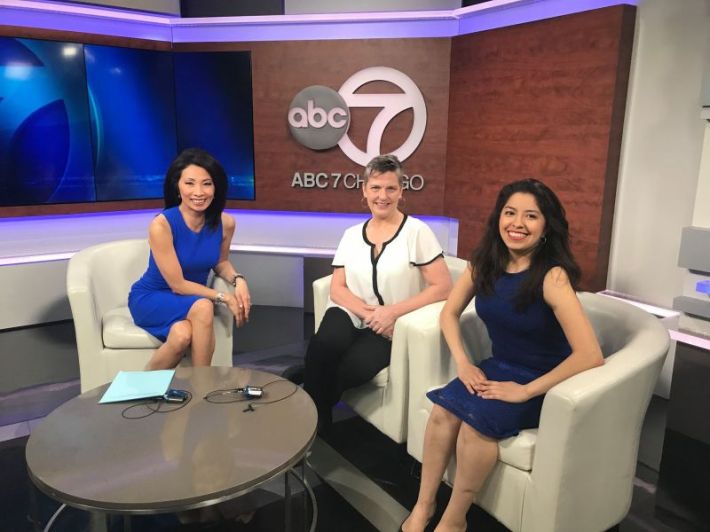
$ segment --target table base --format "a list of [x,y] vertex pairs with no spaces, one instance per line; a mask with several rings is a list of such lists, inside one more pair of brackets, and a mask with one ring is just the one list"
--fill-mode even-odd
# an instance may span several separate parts
[[[315,532],[317,522],[318,512],[317,501],[314,493],[306,478],[305,463],[301,461],[300,468],[300,476],[295,467],[288,470],[284,475],[284,532],[291,532],[291,523],[292,519],[291,504],[291,489],[289,481],[289,473],[301,484],[304,491],[304,530],[308,529],[309,532]],[[108,532],[107,520],[112,514],[97,512],[90,512],[90,532]],[[52,527],[63,511],[67,508],[67,504],[61,504],[48,521],[42,532],[50,532]],[[124,532],[131,532],[131,516],[123,514],[123,528]],[[311,505],[311,518],[309,527],[306,526],[308,522],[306,518],[308,514],[308,499],[310,499]]]

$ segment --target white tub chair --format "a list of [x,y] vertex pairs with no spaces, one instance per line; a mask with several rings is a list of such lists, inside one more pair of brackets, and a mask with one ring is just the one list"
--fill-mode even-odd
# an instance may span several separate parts
[[[616,525],[624,518],[630,507],[640,434],[645,413],[669,346],[669,335],[656,317],[629,304],[596,294],[580,293],[579,297],[593,325],[605,358],[605,365],[578,374],[552,388],[544,399],[539,428],[521,431],[518,436],[499,442],[499,460],[476,503],[513,531],[536,532],[600,532]],[[410,360],[418,360],[410,366],[410,395],[408,453],[421,462],[425,428],[432,406],[424,393],[447,383],[456,376],[453,360],[435,321],[418,320],[409,324]],[[485,327],[475,314],[472,302],[461,317],[468,352],[477,361],[490,355],[490,344]],[[455,464],[453,459],[444,478],[453,483]]]
[[[120,370],[142,370],[156,348],[162,345],[160,341],[134,324],[127,306],[127,300],[130,287],[145,271],[148,263],[149,249],[147,240],[137,239],[109,242],[95,245],[78,252],[70,259],[67,274],[67,291],[74,321],[79,359],[81,390],[83,392],[111,381]],[[212,364],[219,366],[232,366],[233,328],[233,317],[226,308],[216,306],[215,326],[216,346]],[[233,291],[233,287],[215,276],[213,288],[223,292]]]
[[[409,379],[409,355],[410,349],[407,332],[413,322],[437,322],[444,301],[428,305],[398,318],[393,332],[391,358],[390,366],[382,370],[368,383],[345,392],[342,398],[355,412],[397,443],[405,442],[407,435],[407,422]],[[332,275],[313,281],[315,329],[317,331],[324,314],[328,299]],[[466,261],[455,257],[444,258],[454,281],[466,270]]]

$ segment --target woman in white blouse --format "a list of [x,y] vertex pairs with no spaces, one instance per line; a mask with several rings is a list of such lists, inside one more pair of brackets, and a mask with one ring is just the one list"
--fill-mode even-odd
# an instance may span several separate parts
[[398,207],[403,194],[401,164],[394,155],[377,156],[367,166],[364,173],[363,197],[372,214],[370,219],[346,230],[339,244],[332,265],[334,269],[327,309],[318,331],[311,339],[305,358],[304,388],[314,400],[318,409],[320,430],[327,430],[332,422],[331,411],[344,391],[368,382],[381,370],[389,365],[393,328],[398,317],[430,303],[446,299],[451,289],[451,278],[443,256],[443,251],[431,229],[421,221],[401,212]]

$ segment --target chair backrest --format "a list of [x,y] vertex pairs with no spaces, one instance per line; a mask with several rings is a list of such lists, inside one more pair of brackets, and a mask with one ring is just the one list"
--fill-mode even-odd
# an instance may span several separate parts
[[131,239],[104,243],[92,246],[75,254],[69,261],[67,277],[67,290],[71,301],[72,291],[89,291],[92,295],[99,318],[107,311],[127,304],[128,294],[132,285],[146,270],[150,250],[146,239]]
[[[330,283],[333,274],[317,279],[313,282],[314,298],[314,319],[315,331],[317,331],[324,314],[328,299]],[[467,261],[453,256],[446,256],[445,261],[452,277],[453,282],[456,282],[460,275],[466,271],[467,265]]]
[[630,304],[597,294],[580,293],[579,298],[592,324],[605,357],[604,365],[577,374],[554,386],[545,396],[537,438],[532,473],[533,483],[542,487],[531,492],[531,501],[525,500],[523,520],[529,530],[600,530],[608,528],[622,519],[630,505],[640,435],[645,413],[669,346],[669,334],[656,317]]
[[[605,365],[610,370],[601,367],[570,378],[557,387],[566,387],[569,383],[588,378],[588,374],[607,377],[610,372],[615,378],[640,378],[648,380],[646,387],[654,386],[669,347],[669,333],[656,317],[626,302],[594,293],[580,292],[578,297],[591,323],[605,359]],[[477,363],[490,355],[490,340],[485,326],[479,316],[475,313],[474,298],[462,316],[462,330],[467,348],[475,354],[474,358]]]
[[[607,359],[619,352],[632,348],[644,347],[643,343],[655,347],[655,358],[660,358],[665,351],[661,348],[669,335],[657,318],[649,313],[635,307],[629,303],[602,295],[583,292],[578,294],[580,300],[593,326],[603,354]],[[647,360],[648,354],[641,354],[640,356]]]
[[467,261],[454,256],[445,256],[445,261],[450,272],[452,277],[453,282],[456,282],[461,275],[466,271],[467,267]]

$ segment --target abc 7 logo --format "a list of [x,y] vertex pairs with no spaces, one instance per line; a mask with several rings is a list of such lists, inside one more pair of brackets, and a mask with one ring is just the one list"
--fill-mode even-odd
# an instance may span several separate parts
[[[345,155],[357,164],[364,166],[374,157],[381,154],[382,137],[388,124],[400,113],[411,108],[414,116],[411,132],[402,145],[392,152],[402,161],[412,155],[422,140],[426,128],[427,112],[423,96],[417,86],[406,74],[390,67],[372,67],[357,72],[347,80],[337,92],[329,87],[315,85],[305,88],[294,97],[289,107],[288,120],[291,134],[301,144],[313,150],[324,150],[338,145]],[[365,151],[355,146],[347,134],[350,123],[350,109],[358,107],[381,108],[368,133]],[[403,93],[371,94],[356,94],[358,88],[373,81],[386,81],[400,88]]]

